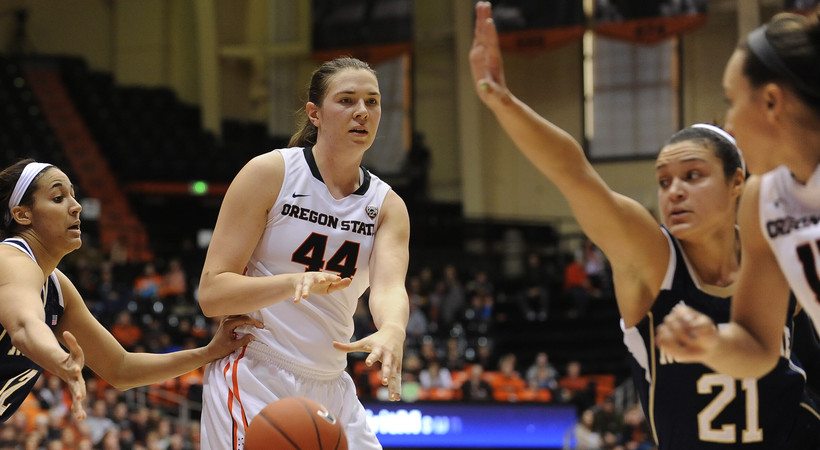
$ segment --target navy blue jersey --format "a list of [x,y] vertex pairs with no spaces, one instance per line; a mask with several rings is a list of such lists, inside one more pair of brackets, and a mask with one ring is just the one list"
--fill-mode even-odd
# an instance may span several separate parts
[[[693,363],[678,363],[657,348],[654,339],[655,329],[676,304],[683,303],[709,316],[716,323],[727,323],[730,317],[730,298],[727,291],[706,293],[688,263],[677,240],[664,230],[670,245],[671,254],[667,274],[660,292],[649,313],[637,326],[624,330],[624,340],[632,356],[633,377],[645,413],[660,450],[675,449],[725,449],[736,448],[778,449],[795,448],[791,443],[820,438],[820,419],[810,405],[805,389],[805,373],[790,357],[794,302],[790,302],[788,317],[784,317],[784,335],[781,356],[775,369],[764,377],[739,379],[715,372],[705,365]],[[719,291],[720,287],[706,290]]]
[[[4,422],[9,419],[22,403],[29,393],[43,369],[22,354],[11,344],[11,338],[0,324],[0,421]],[[48,326],[54,329],[63,315],[64,307],[63,299],[56,273],[51,273],[42,289],[41,293],[45,314],[45,320]],[[10,238],[1,243],[19,248],[34,259],[33,253],[26,242],[18,238]]]

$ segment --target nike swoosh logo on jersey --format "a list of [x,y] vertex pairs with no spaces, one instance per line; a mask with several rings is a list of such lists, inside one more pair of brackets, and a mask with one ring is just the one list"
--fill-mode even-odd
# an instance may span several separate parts
[[293,198],[306,197],[310,195],[311,194],[301,194],[293,193],[292,196]]

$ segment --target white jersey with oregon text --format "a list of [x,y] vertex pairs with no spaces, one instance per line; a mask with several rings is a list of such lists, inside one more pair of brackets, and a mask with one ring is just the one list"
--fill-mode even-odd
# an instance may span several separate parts
[[247,265],[247,275],[254,276],[311,271],[323,271],[353,278],[352,284],[346,289],[326,295],[312,295],[298,303],[286,299],[252,314],[264,323],[265,329],[250,329],[258,342],[267,345],[284,365],[298,372],[309,372],[318,376],[335,376],[346,367],[346,354],[332,347],[332,341],[349,342],[353,332],[353,315],[360,297],[369,286],[369,264],[379,212],[390,186],[361,167],[361,185],[357,191],[341,199],[333,198],[323,181],[310,148],[295,147],[277,150],[284,158],[284,180],[278,197],[269,212],[265,230]]
[[760,197],[760,217],[763,234],[768,241],[793,292],[814,323],[815,329],[820,330],[820,276],[817,271],[820,266],[820,165],[816,169],[806,185],[796,182],[786,166],[781,166],[776,169],[761,176]]

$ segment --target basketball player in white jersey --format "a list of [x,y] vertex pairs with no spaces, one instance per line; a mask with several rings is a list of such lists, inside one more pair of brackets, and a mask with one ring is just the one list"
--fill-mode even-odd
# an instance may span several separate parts
[[[206,258],[200,284],[200,305],[207,316],[248,314],[264,323],[264,328],[240,330],[254,335],[253,343],[207,368],[203,397],[202,446],[204,450],[243,449],[244,431],[254,416],[271,401],[290,396],[302,396],[324,404],[344,426],[350,449],[378,449],[382,447],[367,426],[365,410],[357,398],[355,384],[345,371],[347,351],[368,351],[367,365],[381,361],[381,378],[392,400],[399,400],[401,365],[409,305],[404,285],[408,262],[409,219],[405,204],[389,186],[360,165],[365,151],[373,144],[381,116],[379,87],[374,71],[365,63],[353,58],[340,58],[322,64],[312,75],[302,129],[293,136],[289,148],[275,150],[252,159],[237,175],[225,196]],[[370,309],[378,332],[350,344],[353,331],[353,315],[360,297],[369,286]]]
[[743,256],[738,290],[733,303],[732,322],[718,329],[708,318],[682,306],[658,329],[660,347],[681,359],[701,361],[717,370],[738,377],[765,375],[774,366],[780,352],[782,319],[786,313],[790,288],[813,322],[815,330],[820,330],[820,163],[820,30],[818,9],[809,17],[792,14],[778,14],[767,24],[751,32],[732,55],[725,70],[723,82],[729,106],[725,125],[737,138],[747,157],[750,172],[761,175],[751,177],[742,197],[739,219]]

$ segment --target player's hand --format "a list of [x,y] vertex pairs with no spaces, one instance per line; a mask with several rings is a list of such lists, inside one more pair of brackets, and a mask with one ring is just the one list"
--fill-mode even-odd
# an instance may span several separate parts
[[237,337],[235,331],[238,326],[251,325],[260,328],[264,328],[264,324],[260,321],[252,318],[246,315],[233,315],[223,317],[215,334],[205,349],[209,362],[215,360],[222,358],[230,354],[237,349],[250,343],[255,338],[250,334],[246,334],[241,337]]
[[308,297],[310,293],[327,294],[343,289],[349,286],[352,281],[351,277],[341,278],[340,276],[323,272],[305,272],[295,277],[294,286],[294,296],[293,301],[297,303]]
[[82,373],[84,366],[84,353],[73,334],[68,331],[64,331],[62,335],[64,343],[69,352],[66,358],[60,363],[58,376],[65,382],[69,390],[72,400],[71,410],[74,418],[79,421],[86,419],[86,413],[84,409],[84,403],[86,396],[86,387]]
[[387,386],[390,400],[397,401],[401,399],[401,379],[404,343],[406,334],[405,329],[398,325],[392,324],[384,324],[377,332],[358,341],[351,343],[341,343],[334,340],[333,345],[336,349],[348,352],[369,352],[365,362],[368,367],[372,367],[377,361],[381,361],[381,384]]
[[481,100],[489,107],[509,99],[510,95],[505,82],[502,57],[499,45],[498,36],[492,17],[491,3],[484,1],[479,1],[475,7],[476,18],[473,41],[469,56],[471,71],[477,93]]
[[677,304],[665,318],[664,323],[657,327],[656,336],[659,348],[676,360],[682,362],[704,362],[716,347],[718,342],[718,330],[711,318],[683,304]]

